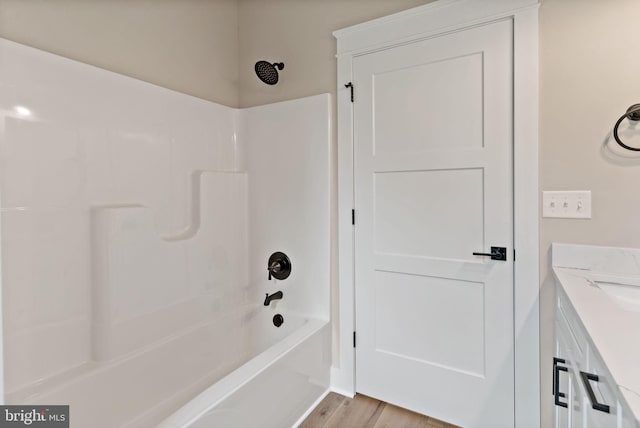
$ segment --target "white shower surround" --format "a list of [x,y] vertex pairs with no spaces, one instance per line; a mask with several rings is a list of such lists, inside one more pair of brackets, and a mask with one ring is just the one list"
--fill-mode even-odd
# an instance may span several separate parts
[[[130,375],[137,374],[137,388],[147,379],[149,391],[135,390],[141,402],[123,399],[121,409],[113,409],[104,426],[152,426],[200,392],[259,353],[269,366],[304,343],[319,343],[329,351],[329,229],[330,97],[323,95],[243,110],[229,108],[0,39],[0,162],[4,376],[4,390],[7,403],[68,402],[92,394],[91,385],[102,385],[93,409],[73,408],[73,423],[81,427],[94,410],[120,394]],[[328,387],[329,357],[322,355],[309,365],[310,393],[297,407],[309,406]],[[294,270],[286,281],[267,281],[266,260],[272,251],[283,251],[291,257]],[[283,290],[285,298],[267,308],[262,305],[264,293]],[[284,314],[286,324],[279,330],[270,321],[276,312]],[[149,371],[131,370],[137,364]],[[219,390],[217,398],[228,396]]]

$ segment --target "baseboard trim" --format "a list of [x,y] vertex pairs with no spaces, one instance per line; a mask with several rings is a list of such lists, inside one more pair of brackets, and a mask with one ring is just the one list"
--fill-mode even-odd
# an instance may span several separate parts
[[355,397],[355,393],[353,393],[350,391],[345,389],[333,387],[331,387],[330,390],[330,392],[334,392],[335,393],[349,398],[353,398]]

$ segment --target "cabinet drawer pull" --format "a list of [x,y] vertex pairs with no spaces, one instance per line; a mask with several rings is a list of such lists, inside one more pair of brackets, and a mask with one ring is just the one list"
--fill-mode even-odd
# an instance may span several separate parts
[[580,372],[581,377],[589,398],[591,402],[593,409],[607,413],[610,413],[610,406],[602,403],[599,403],[591,386],[590,381],[599,382],[599,376],[594,374],[584,372]]
[[555,405],[566,408],[568,407],[567,403],[560,402],[560,398],[567,397],[564,393],[559,391],[560,385],[559,381],[560,371],[568,372],[567,367],[561,366],[558,364],[563,364],[567,362],[563,359],[553,357],[553,389],[554,401]]

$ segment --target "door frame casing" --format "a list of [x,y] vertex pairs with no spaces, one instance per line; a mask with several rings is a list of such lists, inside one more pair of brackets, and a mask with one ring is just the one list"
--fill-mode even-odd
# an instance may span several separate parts
[[[356,393],[355,363],[355,350],[352,336],[355,329],[354,229],[351,211],[354,207],[354,165],[353,106],[350,89],[343,86],[352,80],[353,59],[358,56],[504,19],[513,21],[513,117],[514,247],[517,251],[514,263],[514,332],[515,426],[519,428],[540,427],[539,284],[538,155],[538,0],[440,0],[432,3],[334,32],[337,42],[338,210],[338,241],[339,255],[338,278],[338,325],[333,327],[338,333],[339,361],[334,361],[331,376],[331,388],[335,391],[352,397]],[[357,82],[354,82],[355,103],[358,96]]]

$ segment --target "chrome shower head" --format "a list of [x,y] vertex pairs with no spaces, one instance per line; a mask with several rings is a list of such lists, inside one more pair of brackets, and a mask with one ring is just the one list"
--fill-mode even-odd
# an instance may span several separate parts
[[284,67],[284,63],[271,63],[267,61],[258,61],[255,65],[255,70],[256,74],[261,81],[269,85],[275,85],[278,81],[279,77],[278,74],[278,70],[282,70]]

